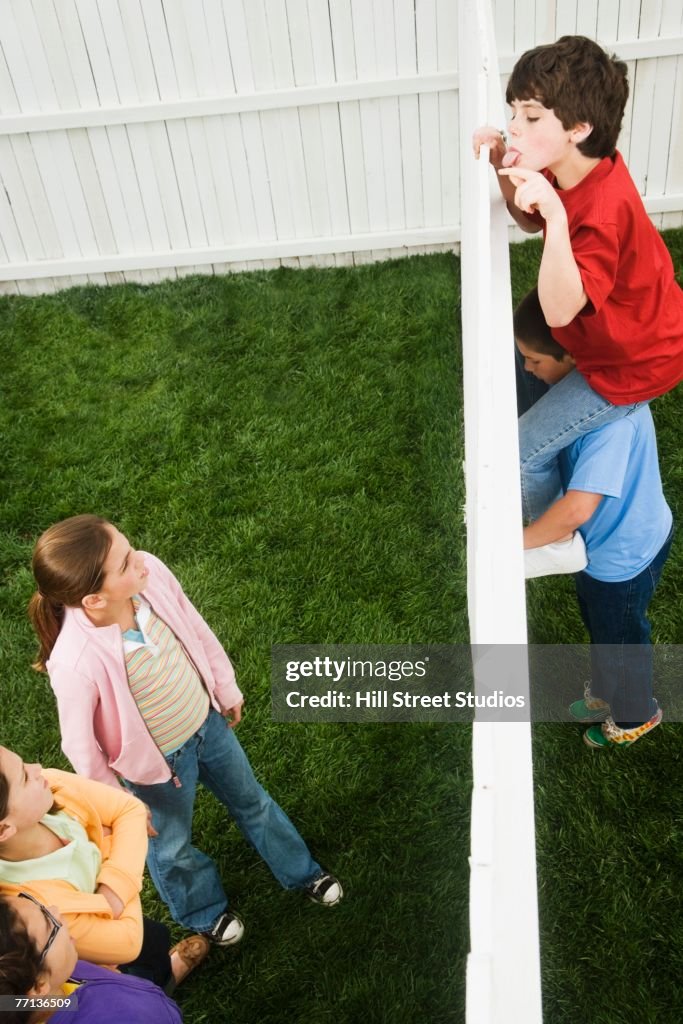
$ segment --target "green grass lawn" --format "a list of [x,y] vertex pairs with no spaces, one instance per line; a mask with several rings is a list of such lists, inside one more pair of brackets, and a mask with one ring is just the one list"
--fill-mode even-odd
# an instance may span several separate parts
[[[679,896],[683,880],[683,792],[680,786],[683,726],[665,722],[664,726],[627,751],[590,752],[581,741],[581,726],[542,724],[533,729],[544,1002],[544,1019],[551,1024],[670,1024],[683,1018],[683,904]],[[543,644],[582,643],[586,639],[569,576],[532,581],[527,587],[530,642]],[[651,405],[656,425],[665,492],[678,524],[683,517],[683,463],[680,440],[683,421],[683,392],[680,387]],[[651,608],[654,641],[662,645],[683,642],[683,539],[678,535]],[[533,284],[541,244],[533,242],[511,248],[515,299]],[[679,282],[683,276],[683,230],[663,233],[677,267]]]
[[[196,823],[202,846],[216,857],[248,930],[240,952],[218,951],[178,995],[187,1021],[275,1022],[446,1021],[462,1020],[467,947],[470,742],[469,729],[431,725],[281,725],[271,722],[269,660],[271,643],[466,641],[457,261],[445,255],[356,269],[292,271],[187,279],[150,288],[79,289],[40,299],[5,298],[0,303],[5,483],[0,512],[2,742],[44,765],[64,766],[49,681],[29,669],[35,646],[24,612],[31,590],[30,553],[37,534],[56,519],[85,510],[107,515],[140,547],[154,551],[171,566],[232,655],[248,703],[239,734],[261,779],[296,821],[318,859],[341,876],[348,896],[339,908],[325,910],[280,889],[210,796],[200,800]],[[145,893],[146,912],[163,914],[150,886]]]
[[[188,1024],[213,1021],[459,1024],[464,1018],[464,971],[468,942],[470,735],[465,725],[276,725],[270,716],[269,657],[271,643],[466,642],[458,266],[454,257],[432,256],[352,269],[288,271],[186,279],[156,286],[77,289],[40,299],[0,299],[1,425],[5,445],[0,516],[2,742],[45,764],[64,767],[49,682],[29,669],[35,646],[24,610],[32,589],[29,557],[37,533],[59,518],[85,510],[107,515],[139,546],[164,558],[230,651],[248,700],[240,736],[260,777],[298,824],[318,858],[342,877],[348,898],[329,912],[282,891],[210,797],[200,798],[196,821],[202,845],[217,858],[248,931],[240,951],[217,952],[178,995]],[[534,730],[545,1020],[550,1024],[674,1024],[683,1014],[682,797],[678,795],[681,726],[667,724],[630,751],[602,754],[586,751],[578,727],[539,725]],[[538,643],[576,643],[585,640],[569,579],[536,580],[528,587],[531,640]],[[683,502],[680,390],[654,403],[666,490],[678,520]],[[656,641],[674,643],[681,637],[681,544],[678,540],[652,609]],[[535,242],[511,247],[516,300],[534,283],[541,247]],[[683,230],[665,236],[683,268]],[[164,914],[148,885],[143,898],[148,913]]]

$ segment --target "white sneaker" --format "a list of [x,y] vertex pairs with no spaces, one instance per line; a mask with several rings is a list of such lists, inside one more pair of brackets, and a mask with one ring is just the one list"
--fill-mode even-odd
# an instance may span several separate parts
[[309,899],[322,905],[331,907],[337,905],[341,900],[343,896],[343,890],[340,882],[335,876],[328,872],[323,872],[303,889]]
[[575,573],[584,569],[588,563],[584,541],[578,529],[569,540],[551,543],[540,547],[524,550],[525,562],[525,577],[529,579],[546,575]]
[[202,933],[208,938],[210,942],[217,946],[224,947],[236,944],[242,939],[244,932],[244,925],[240,917],[230,911],[226,910],[220,916],[209,931]]

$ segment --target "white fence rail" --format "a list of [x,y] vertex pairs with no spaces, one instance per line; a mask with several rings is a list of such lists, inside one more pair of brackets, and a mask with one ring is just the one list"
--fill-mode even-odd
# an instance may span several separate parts
[[[460,239],[459,124],[457,37],[458,0],[0,0],[0,289],[45,290],[83,281],[153,280],[179,272],[272,265],[272,261],[349,262],[351,252],[369,259],[414,247],[454,246]],[[566,31],[584,31],[613,46],[629,60],[634,88],[621,145],[650,208],[665,225],[683,223],[683,142],[679,130],[683,100],[683,16],[679,0],[497,0],[495,24],[504,72],[522,49]]]
[[[464,365],[466,510],[468,550],[468,604],[476,690],[494,693],[498,687],[525,696],[529,707],[526,621],[511,302],[506,211],[487,159],[475,163],[471,155],[471,133],[479,123],[500,123],[502,112],[493,28],[487,0],[461,0],[460,34],[461,86],[461,151],[463,192],[469,199],[463,206],[461,253],[463,355]],[[470,868],[470,950],[467,972],[466,1024],[540,1024],[542,1018],[530,723],[475,723],[473,731],[473,781]],[[501,659],[499,644],[509,645]]]

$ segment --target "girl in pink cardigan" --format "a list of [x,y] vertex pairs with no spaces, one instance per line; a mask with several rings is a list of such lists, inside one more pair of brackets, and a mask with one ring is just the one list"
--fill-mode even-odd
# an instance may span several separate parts
[[300,889],[314,901],[331,907],[343,896],[340,882],[316,863],[292,822],[257,781],[233,730],[241,719],[243,699],[227,654],[168,568],[152,555],[134,550],[124,535],[103,518],[81,514],[54,525],[39,538],[32,559],[37,588],[28,610],[41,645],[35,668],[48,672],[57,701],[63,749],[77,772],[117,787],[120,780],[150,808],[153,822],[147,862],[154,883],[176,921],[221,946],[233,945],[243,937],[243,923],[230,909],[214,860],[191,844],[192,819],[197,783],[202,782],[224,804],[251,845],[258,851],[280,883],[287,889]]

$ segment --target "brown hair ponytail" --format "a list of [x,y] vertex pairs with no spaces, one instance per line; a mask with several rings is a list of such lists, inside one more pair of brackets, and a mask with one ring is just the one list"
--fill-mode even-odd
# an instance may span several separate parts
[[46,663],[60,632],[66,607],[79,607],[84,596],[98,591],[103,585],[103,567],[112,543],[107,520],[89,513],[64,520],[45,531],[37,541],[33,555],[32,566],[38,589],[30,600],[28,614],[39,640],[39,652],[33,667],[39,671],[46,671]]

